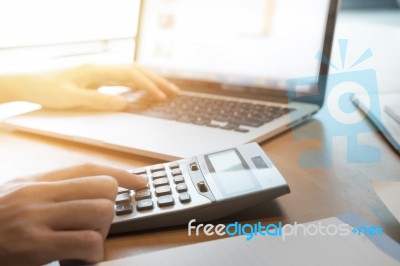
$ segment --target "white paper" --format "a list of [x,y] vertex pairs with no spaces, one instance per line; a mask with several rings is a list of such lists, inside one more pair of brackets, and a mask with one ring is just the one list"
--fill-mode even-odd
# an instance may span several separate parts
[[[223,239],[159,251],[117,260],[104,262],[96,265],[100,266],[141,265],[172,265],[176,266],[199,265],[215,266],[224,265],[307,265],[335,265],[346,266],[361,265],[366,266],[371,265],[384,265],[389,266],[394,265],[399,266],[400,262],[394,259],[382,251],[371,241],[367,237],[361,236],[352,233],[345,236],[324,236],[320,235],[312,236],[308,236],[300,235],[287,237],[284,242],[280,237],[258,236],[247,242],[244,237],[230,237]],[[314,224],[320,223],[324,225],[333,224],[343,224],[343,222],[337,218],[330,218],[314,222]]]
[[393,118],[396,122],[400,124],[400,105],[391,104],[389,105],[385,105],[384,108],[385,112]]
[[400,182],[398,181],[371,180],[371,182],[374,189],[376,193],[385,205],[400,223]]

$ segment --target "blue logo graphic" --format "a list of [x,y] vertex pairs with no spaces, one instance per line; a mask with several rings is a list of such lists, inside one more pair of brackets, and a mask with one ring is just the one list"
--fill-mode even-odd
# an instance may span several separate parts
[[[332,146],[333,138],[339,136],[343,136],[347,137],[347,162],[352,163],[375,163],[380,161],[380,153],[378,149],[372,146],[360,143],[360,134],[376,131],[370,124],[365,122],[366,116],[362,113],[358,111],[352,100],[353,94],[359,92],[365,95],[367,104],[364,109],[368,115],[372,111],[375,115],[375,119],[380,119],[380,114],[376,73],[374,69],[358,70],[353,70],[354,67],[358,66],[366,60],[373,56],[372,51],[368,49],[353,63],[348,68],[346,62],[348,40],[342,39],[339,42],[341,62],[341,68],[339,68],[320,53],[317,54],[317,59],[330,66],[330,70],[336,70],[336,73],[326,75],[305,77],[300,78],[290,79],[287,82],[289,105],[294,106],[296,101],[309,102],[320,94],[318,85],[326,82],[325,99],[325,105],[319,112],[317,117],[325,123],[317,125],[318,128],[307,132],[301,128],[292,131],[294,138],[300,141],[315,139],[321,139],[321,148],[317,150],[308,150],[301,154],[299,160],[300,166],[306,168],[321,168],[332,167],[333,162],[332,155]],[[300,89],[306,87],[316,89],[312,95],[299,93]]]
[[382,230],[383,232],[383,228],[379,226],[371,226],[369,227],[365,226],[360,226],[359,228],[355,228],[351,231],[355,234],[358,235],[364,234],[366,236],[372,236],[383,235]]

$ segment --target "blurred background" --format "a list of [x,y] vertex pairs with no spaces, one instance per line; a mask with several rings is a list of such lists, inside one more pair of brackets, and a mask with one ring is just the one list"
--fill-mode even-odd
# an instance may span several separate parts
[[[139,5],[139,0],[60,0],[56,1],[48,0],[0,0],[0,73],[11,72],[22,72],[60,66],[73,65],[88,62],[119,63],[132,63]],[[389,9],[398,10],[398,4],[396,0],[342,0],[342,13],[364,10],[372,17],[375,12]],[[397,12],[393,19],[399,17]]]
[[90,62],[94,61],[126,63],[132,62],[139,6],[139,0],[61,0],[57,1],[47,0],[0,0],[0,71],[17,72],[29,71],[33,65],[35,70],[39,70],[52,61],[56,60],[68,65],[81,62]]

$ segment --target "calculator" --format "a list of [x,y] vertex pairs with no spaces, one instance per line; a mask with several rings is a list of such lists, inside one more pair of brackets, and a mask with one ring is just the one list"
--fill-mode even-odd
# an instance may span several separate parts
[[148,178],[148,186],[144,189],[135,191],[119,188],[115,204],[115,215],[110,230],[111,234],[165,227],[186,224],[194,218],[197,222],[214,220],[234,213],[290,192],[288,184],[271,161],[257,143],[251,143],[222,151],[199,155],[186,159],[129,170],[133,174],[142,175]]

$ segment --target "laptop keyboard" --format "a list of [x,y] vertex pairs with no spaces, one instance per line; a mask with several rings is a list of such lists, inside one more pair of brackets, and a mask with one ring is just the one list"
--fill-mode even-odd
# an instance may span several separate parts
[[289,108],[262,104],[257,104],[249,102],[242,102],[231,100],[202,97],[190,95],[181,95],[169,101],[152,105],[145,109],[133,111],[142,115],[188,123],[210,127],[217,128],[245,133],[249,132],[249,128],[257,128],[294,110]]

